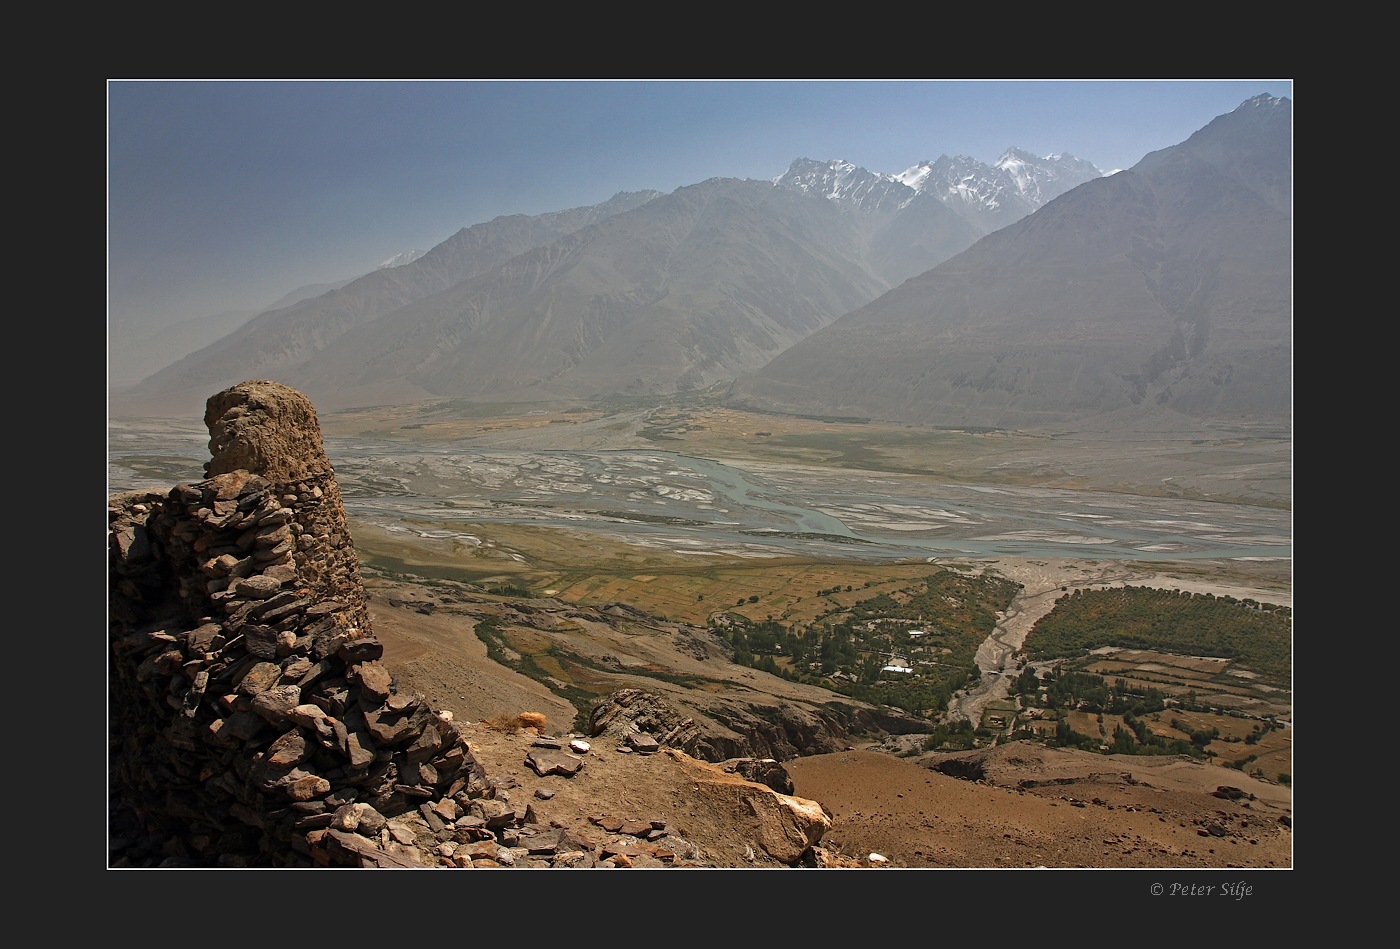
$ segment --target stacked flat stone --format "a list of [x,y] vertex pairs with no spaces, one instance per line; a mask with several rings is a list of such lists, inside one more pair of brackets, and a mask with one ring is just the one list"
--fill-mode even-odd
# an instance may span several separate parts
[[[420,695],[398,695],[370,626],[366,597],[333,471],[322,450],[315,411],[300,393],[274,383],[254,381],[219,394],[209,400],[212,459],[202,482],[175,485],[168,493],[130,493],[109,498],[110,772],[116,857],[127,865],[440,865],[442,842],[478,841],[489,820],[455,827],[496,793],[447,713],[431,710]],[[423,823],[411,835],[390,821],[406,814]],[[423,816],[423,808],[451,821],[438,831]],[[261,473],[237,465],[259,463]]]

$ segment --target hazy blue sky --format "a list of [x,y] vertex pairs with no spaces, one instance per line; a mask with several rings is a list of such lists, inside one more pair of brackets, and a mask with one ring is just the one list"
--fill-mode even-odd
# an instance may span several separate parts
[[1292,98],[1292,80],[773,80],[113,81],[108,83],[108,323],[126,327],[163,325],[233,309],[261,309],[297,287],[361,275],[398,252],[429,249],[464,227],[509,214],[535,214],[600,203],[619,191],[672,190],[716,176],[771,179],[798,158],[847,160],[875,172],[898,173],[923,160],[961,154],[990,163],[1014,145],[1039,155],[1069,153],[1106,170],[1130,167],[1151,151],[1180,143],[1215,118],[1260,92]]

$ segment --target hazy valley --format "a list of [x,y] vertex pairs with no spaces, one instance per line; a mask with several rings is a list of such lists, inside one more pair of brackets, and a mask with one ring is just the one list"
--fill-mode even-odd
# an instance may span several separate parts
[[[797,161],[778,182],[713,179],[673,193],[625,192],[603,205],[471,226],[421,257],[256,316],[233,332],[110,396],[107,491],[165,491],[202,480],[211,445],[203,401],[227,384],[263,378],[300,388],[314,404],[394,684],[471,724],[540,712],[556,737],[584,730],[594,705],[629,689],[657,695],[698,749],[790,756],[797,788],[842,801],[832,835],[850,854],[882,849],[901,866],[1291,866],[1293,516],[1291,102],[1261,97],[1110,178],[1073,159],[1043,165],[1013,149],[1006,164],[1038,175],[1011,200],[1006,170],[931,163],[904,181],[834,162]],[[679,771],[647,779],[608,756],[591,792],[551,785],[561,815],[583,824],[604,791],[641,810],[671,800]],[[472,733],[489,763],[528,789],[519,734]],[[1074,617],[1053,636],[1063,655],[1043,655],[1052,611],[1123,589],[1103,621]],[[874,788],[838,773],[852,755],[873,751],[915,771],[887,772],[865,760]],[[1001,203],[953,202],[937,183],[994,180]],[[927,821],[960,794],[941,779],[979,780],[956,829]],[[746,843],[716,819],[711,847],[739,866]],[[1057,809],[1087,805],[1092,827],[1076,831]],[[908,781],[909,801],[873,803],[881,788]]]
[[[616,602],[670,625],[702,631],[737,617],[801,629],[860,599],[863,591],[898,590],[952,564],[1014,575],[1048,562],[1081,564],[1076,585],[1162,580],[1168,589],[1194,589],[1291,606],[1291,514],[1281,493],[1288,483],[1289,443],[1275,437],[1151,438],[1132,445],[1037,436],[912,431],[902,426],[821,422],[670,403],[649,410],[578,406],[551,412],[527,405],[455,415],[442,405],[330,414],[322,423],[367,573],[398,585],[449,583],[465,589],[603,608]],[[206,447],[195,430],[156,420],[116,427],[109,465],[114,490],[198,480]],[[991,653],[977,662],[997,672],[1009,656]],[[439,694],[446,707],[461,706],[462,696]],[[1288,718],[1288,707],[1271,704],[1266,714]],[[586,711],[576,694],[570,718]]]

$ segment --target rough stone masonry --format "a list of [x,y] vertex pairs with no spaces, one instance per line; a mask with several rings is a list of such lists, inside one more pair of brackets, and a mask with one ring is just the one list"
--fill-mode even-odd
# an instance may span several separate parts
[[324,452],[315,409],[301,393],[272,381],[248,381],[216,394],[206,404],[211,456],[202,482],[175,485],[168,493],[132,492],[109,497],[109,866],[441,866],[442,845],[487,842],[526,817],[493,800],[493,788],[450,719],[417,697],[397,694],[370,625],[366,599],[334,472]]

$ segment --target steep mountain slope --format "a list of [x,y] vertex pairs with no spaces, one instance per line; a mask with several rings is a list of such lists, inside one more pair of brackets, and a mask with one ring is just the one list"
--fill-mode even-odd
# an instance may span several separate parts
[[874,418],[945,427],[1034,427],[1081,423],[1092,415],[1108,427],[1162,414],[1189,419],[1261,420],[1285,426],[1291,417],[1292,314],[1291,101],[1262,95],[1219,117],[1179,145],[1149,155],[1131,170],[1086,183],[794,346],[732,388],[733,403],[769,411]]
[[672,392],[701,387],[760,366],[782,349],[889,288],[887,283],[861,263],[867,220],[848,208],[754,180],[714,179],[686,188],[516,258],[491,271],[395,313],[393,318],[348,333],[292,376],[322,404],[336,407],[430,397],[530,399]]
[[[155,329],[141,330],[115,323],[109,327],[108,376],[110,387],[123,388],[135,385],[150,375],[199,350],[228,336],[249,320],[261,313],[285,309],[343,287],[358,277],[349,277],[337,281],[303,286],[291,291],[270,305],[257,310],[227,311],[208,316],[198,317]],[[423,256],[421,250],[397,254],[382,263],[378,269],[400,266]]]
[[113,393],[109,412],[115,416],[132,415],[173,416],[187,414],[191,406],[201,405],[210,387],[256,378],[279,378],[287,369],[302,363],[352,327],[374,320],[488,270],[521,253],[550,242],[610,216],[636,207],[658,196],[659,192],[620,193],[602,204],[535,216],[511,215],[466,228],[409,263],[372,272],[327,293],[256,316],[230,334],[163,369],[136,386]]

